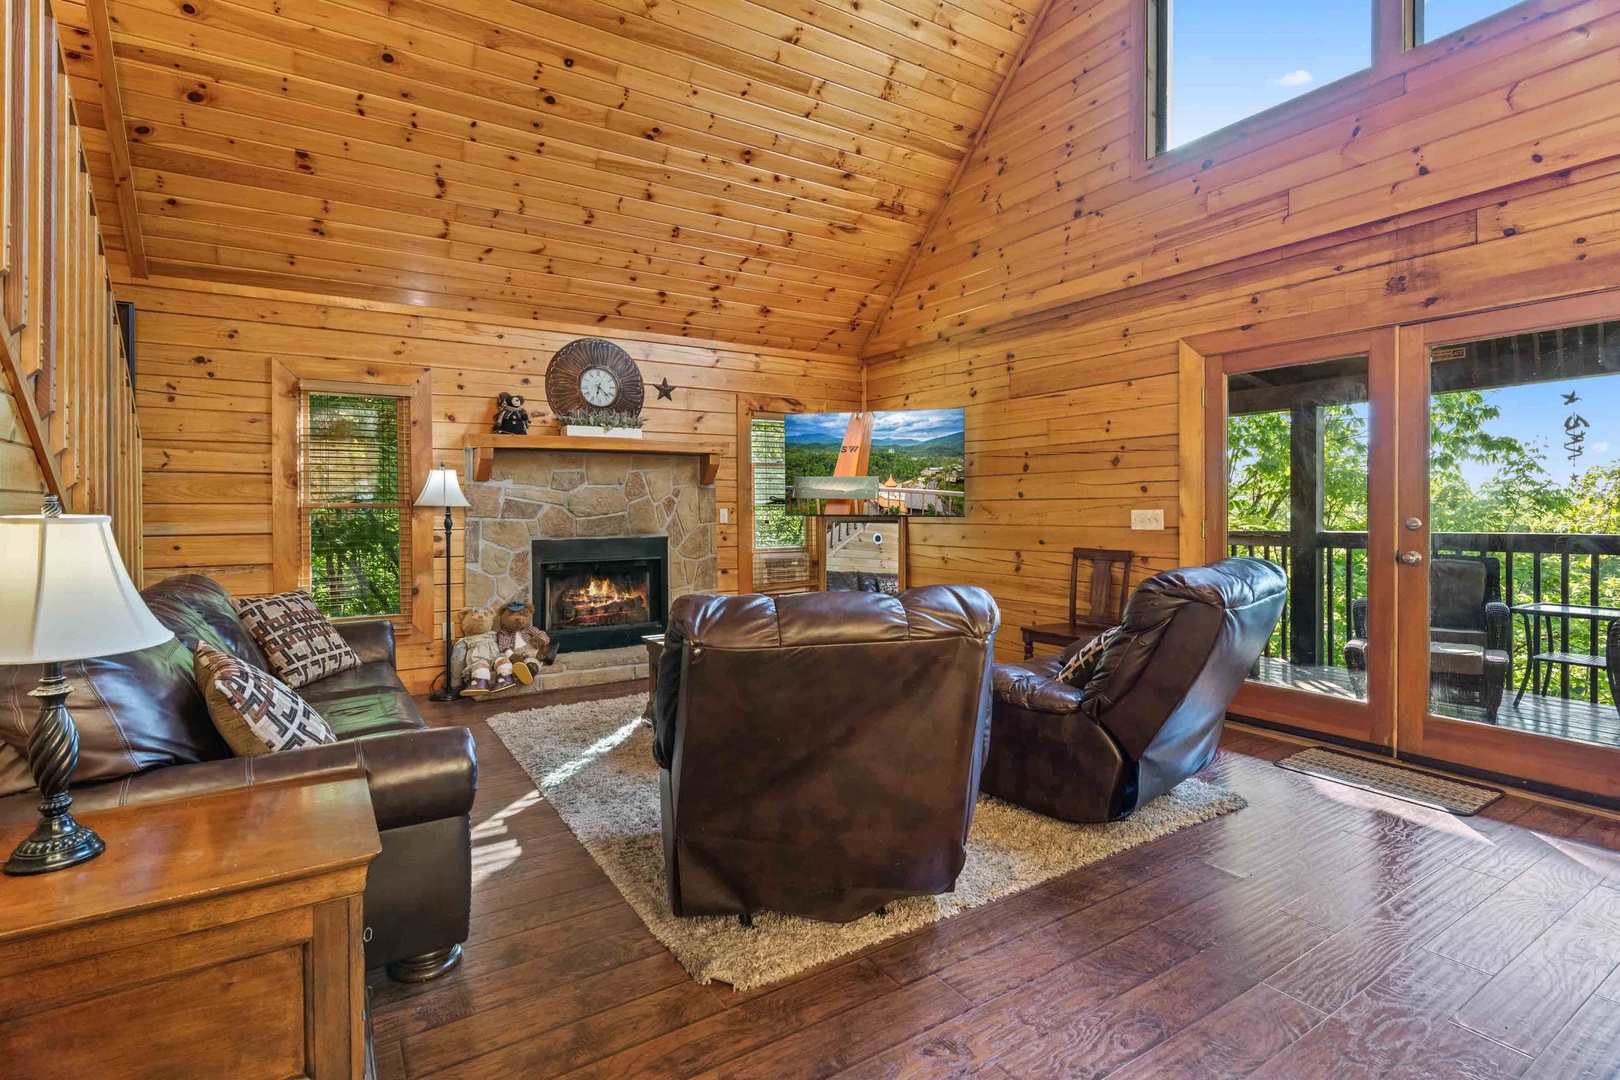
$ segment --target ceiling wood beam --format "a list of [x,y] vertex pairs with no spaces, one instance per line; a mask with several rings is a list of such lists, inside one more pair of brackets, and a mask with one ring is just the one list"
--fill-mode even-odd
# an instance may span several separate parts
[[117,199],[119,218],[131,274],[137,278],[146,278],[148,273],[128,143],[121,90],[119,84],[106,0],[86,0],[86,12],[100,79],[104,125],[113,167],[113,183]]

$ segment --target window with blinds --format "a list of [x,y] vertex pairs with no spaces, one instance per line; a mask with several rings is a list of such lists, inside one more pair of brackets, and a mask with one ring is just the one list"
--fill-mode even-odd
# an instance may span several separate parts
[[786,513],[785,434],[785,426],[782,418],[756,417],[751,420],[750,441],[753,487],[753,581],[756,589],[768,590],[775,586],[787,586],[805,582],[810,574],[810,564],[805,545],[804,518]]
[[390,617],[403,614],[402,583],[409,579],[410,553],[409,502],[410,495],[409,398],[306,391],[301,398],[299,503],[304,581],[321,611],[331,618]]

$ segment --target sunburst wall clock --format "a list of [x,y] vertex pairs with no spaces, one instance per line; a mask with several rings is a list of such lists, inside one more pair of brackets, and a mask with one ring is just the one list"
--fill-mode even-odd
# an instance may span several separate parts
[[643,407],[645,398],[644,382],[638,366],[625,350],[610,341],[596,338],[584,338],[571,341],[558,350],[548,365],[545,377],[546,396],[551,410],[560,417],[638,417]]

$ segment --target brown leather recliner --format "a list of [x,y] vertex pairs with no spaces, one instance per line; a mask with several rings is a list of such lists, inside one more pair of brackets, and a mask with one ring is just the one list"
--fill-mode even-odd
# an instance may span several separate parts
[[1271,635],[1285,604],[1287,581],[1280,567],[1256,558],[1229,558],[1205,567],[1182,568],[1159,573],[1137,585],[1122,616],[1123,633],[1109,643],[1084,687],[1069,686],[1054,677],[1080,643],[1058,656],[1016,665],[994,665],[995,701],[991,744],[981,790],[1047,815],[1072,822],[1104,822],[1122,818],[1208,765],[1216,751],[1228,705]]
[[[474,743],[466,727],[428,728],[395,671],[393,629],[387,620],[337,623],[337,629],[361,657],[362,666],[297,690],[331,726],[340,741],[328,746],[234,758],[214,727],[193,678],[191,649],[200,639],[264,668],[266,657],[236,615],[225,589],[206,577],[189,575],[162,580],[141,593],[153,613],[179,639],[143,651],[64,665],[72,690],[67,703],[80,734],[80,761],[73,793],[75,810],[82,811],[190,796],[250,785],[361,773],[366,776],[383,849],[370,868],[364,900],[368,967],[388,965],[392,976],[416,982],[452,968],[468,935],[471,880],[470,810],[478,781]],[[38,797],[20,752],[38,709],[26,695],[39,681],[38,666],[0,667],[0,794],[0,823],[33,820]]]
[[657,683],[654,756],[662,768],[663,839],[670,904],[676,915],[741,915],[765,909],[840,923],[858,918],[897,898],[949,891],[962,867],[990,720],[990,667],[999,614],[989,593],[972,586],[928,586],[891,597],[854,591],[781,596],[684,596],[672,605]]

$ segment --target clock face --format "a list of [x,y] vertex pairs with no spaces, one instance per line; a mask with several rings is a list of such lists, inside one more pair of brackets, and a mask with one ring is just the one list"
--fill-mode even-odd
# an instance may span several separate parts
[[589,405],[604,408],[612,404],[618,396],[618,381],[612,373],[601,367],[592,367],[583,372],[580,377],[579,387],[581,395]]

